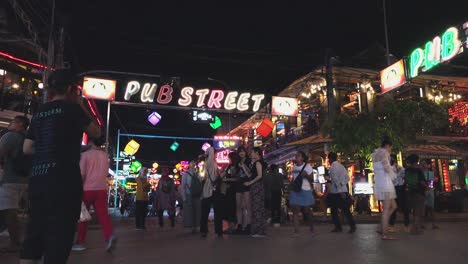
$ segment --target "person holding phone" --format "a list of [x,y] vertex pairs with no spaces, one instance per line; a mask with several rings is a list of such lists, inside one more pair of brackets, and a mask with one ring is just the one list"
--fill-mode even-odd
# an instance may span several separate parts
[[70,70],[55,70],[49,78],[47,88],[50,101],[41,106],[33,118],[23,146],[24,154],[34,154],[31,177],[29,181],[29,191],[30,217],[24,242],[21,252],[21,264],[38,263],[43,257],[43,263],[66,263],[72,247],[78,220],[80,216],[83,186],[80,168],[80,160],[82,137],[84,131],[92,138],[99,138],[101,134],[101,129],[84,103],[83,98],[79,95],[77,87],[74,83],[74,76]]

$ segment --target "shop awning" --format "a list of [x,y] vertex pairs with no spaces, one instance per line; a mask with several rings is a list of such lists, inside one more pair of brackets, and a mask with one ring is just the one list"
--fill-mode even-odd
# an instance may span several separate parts
[[430,158],[463,159],[464,157],[468,157],[468,152],[461,152],[444,145],[411,145],[406,148],[405,152],[408,154],[418,154],[422,158]]
[[332,139],[327,136],[328,137],[323,137],[323,136],[319,134],[320,135],[316,135],[306,138],[296,141],[283,145],[286,146],[294,146],[310,144],[319,144],[332,142]]

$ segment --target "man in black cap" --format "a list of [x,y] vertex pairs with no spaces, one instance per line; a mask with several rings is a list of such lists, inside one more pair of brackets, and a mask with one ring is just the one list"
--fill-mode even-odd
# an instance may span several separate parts
[[101,133],[101,129],[86,107],[77,87],[73,85],[74,76],[67,70],[57,70],[50,76],[48,84],[49,102],[41,106],[39,110],[33,118],[23,148],[25,153],[35,153],[29,187],[30,209],[30,217],[27,231],[21,254],[21,263],[37,263],[42,258],[45,263],[66,263],[72,246],[77,223],[80,215],[82,194],[82,180],[79,166],[81,141],[83,132],[94,138],[98,138]]

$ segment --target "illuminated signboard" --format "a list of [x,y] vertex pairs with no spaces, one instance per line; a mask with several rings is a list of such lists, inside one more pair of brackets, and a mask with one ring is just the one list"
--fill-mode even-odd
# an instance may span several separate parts
[[425,72],[431,69],[441,63],[447,62],[449,61],[459,54],[463,52],[463,43],[460,39],[460,34],[459,29],[455,27],[451,27],[444,32],[441,36],[436,36],[433,40],[426,42],[424,48],[418,47],[410,54],[409,61],[409,73],[411,78],[417,77],[421,71]]
[[223,150],[221,151],[216,153],[216,162],[219,164],[229,164],[229,157],[230,150]]
[[88,77],[84,77],[83,86],[83,96],[88,97],[86,98],[105,100],[111,101],[115,99],[116,87],[116,81],[114,80],[101,79],[97,78]]
[[463,28],[465,35],[465,47],[468,48],[468,21],[463,24]]
[[214,138],[213,147],[216,149],[234,149],[239,147],[241,143],[241,138],[236,136],[215,136]]
[[250,111],[257,112],[262,106],[265,100],[265,94],[260,94],[242,93],[235,91],[226,92],[219,89],[195,89],[192,87],[184,87],[180,89],[167,84],[160,85],[156,82],[142,82],[135,80],[131,80],[126,83],[122,93],[117,96],[118,101],[138,103],[151,104],[168,105],[186,107],[196,107],[200,108],[229,110],[246,111]]
[[272,115],[287,116],[298,116],[299,107],[298,106],[298,99],[296,98],[281,97],[273,96],[272,99]]
[[207,112],[203,112],[194,110],[192,115],[193,117],[193,121],[203,123],[213,123],[215,120],[215,116]]
[[404,60],[401,60],[386,68],[380,72],[381,83],[382,93],[385,93],[390,91],[406,83],[406,77],[405,73]]

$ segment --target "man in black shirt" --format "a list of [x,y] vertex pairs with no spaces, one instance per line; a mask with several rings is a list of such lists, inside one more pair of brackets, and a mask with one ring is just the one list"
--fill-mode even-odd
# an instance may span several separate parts
[[80,215],[82,192],[82,180],[79,166],[81,141],[83,132],[94,138],[100,137],[101,132],[100,127],[93,121],[93,117],[85,106],[77,88],[73,86],[73,75],[68,70],[58,70],[50,76],[48,89],[50,101],[42,106],[32,120],[23,148],[24,152],[34,154],[32,174],[29,184],[30,203],[31,207],[28,228],[21,254],[21,263],[36,263],[43,257],[45,263],[66,263],[72,246],[77,223]]
[[414,221],[413,225],[411,229],[411,233],[418,234],[422,232],[422,226],[421,221],[424,213],[425,201],[425,193],[427,185],[424,175],[422,171],[418,165],[419,161],[419,157],[417,155],[413,154],[407,158],[409,166],[405,171],[405,187],[408,193],[409,203],[414,215]]

